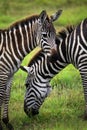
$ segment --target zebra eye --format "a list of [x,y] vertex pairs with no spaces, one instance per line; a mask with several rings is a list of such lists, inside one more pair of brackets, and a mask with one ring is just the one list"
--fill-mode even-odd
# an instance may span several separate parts
[[43,34],[43,37],[47,37],[47,34]]
[[47,33],[43,33],[43,35],[42,33],[43,37],[47,38],[45,37],[47,37]]

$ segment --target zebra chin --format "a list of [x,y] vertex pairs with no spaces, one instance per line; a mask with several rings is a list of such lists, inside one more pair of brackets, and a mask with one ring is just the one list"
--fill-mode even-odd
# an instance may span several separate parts
[[25,103],[24,104],[24,111],[28,117],[31,117],[36,115],[39,114],[39,110],[37,109],[29,108],[31,109],[27,108],[27,107]]

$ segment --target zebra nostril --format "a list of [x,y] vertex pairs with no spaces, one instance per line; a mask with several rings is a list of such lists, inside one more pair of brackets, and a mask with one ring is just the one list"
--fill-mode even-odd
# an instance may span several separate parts
[[24,111],[28,117],[31,117],[36,115],[39,114],[39,111],[35,109],[31,108],[32,109],[27,109],[27,108],[24,104]]
[[39,114],[39,111],[35,109],[32,109],[32,116]]

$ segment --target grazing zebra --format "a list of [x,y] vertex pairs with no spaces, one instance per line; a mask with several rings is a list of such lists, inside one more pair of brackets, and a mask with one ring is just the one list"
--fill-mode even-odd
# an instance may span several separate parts
[[86,109],[85,113],[84,118],[87,119],[87,19],[85,19],[76,27],[71,27],[73,26],[68,27],[64,30],[59,32],[56,39],[57,49],[58,53],[52,58],[54,60],[49,60],[48,56],[46,55],[42,52],[36,57],[31,62],[27,67],[25,66],[20,68],[28,72],[29,74],[26,80],[26,92],[24,102],[24,109],[28,116],[29,115],[32,113],[32,115],[37,114],[39,111],[39,109],[44,100],[47,96],[50,90],[49,83],[52,77],[59,72],[69,64],[72,63],[79,71],[80,72],[83,84],[85,100],[86,104]]
[[3,121],[10,130],[13,130],[13,128],[11,124],[9,123],[8,110],[8,106],[10,95],[11,86],[12,78],[14,74],[19,68],[22,61],[25,56],[38,45],[40,44],[44,51],[45,52],[49,51],[47,52],[51,53],[52,49],[54,50],[56,45],[55,43],[56,33],[52,23],[54,21],[58,18],[61,13],[61,10],[59,10],[59,11],[49,18],[46,12],[47,11],[42,11],[40,15],[32,16],[25,19],[17,22],[12,25],[7,29],[3,30],[0,30],[0,130],[2,130],[1,119],[1,111],[2,105],[4,106],[2,118]]

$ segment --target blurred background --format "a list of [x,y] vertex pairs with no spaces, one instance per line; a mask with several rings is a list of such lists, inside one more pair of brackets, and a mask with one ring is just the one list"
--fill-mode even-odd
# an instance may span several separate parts
[[[83,122],[85,121],[78,117],[84,113],[84,100],[83,89],[80,75],[77,69],[76,69],[71,65],[67,67],[57,75],[51,80],[51,84],[53,88],[53,90],[51,94],[46,100],[41,108],[40,114],[36,117],[32,118],[28,118],[25,114],[23,110],[23,103],[25,91],[26,89],[24,83],[25,85],[25,81],[27,74],[25,73],[20,70],[15,74],[13,83],[12,87],[10,104],[9,109],[10,117],[10,121],[13,125],[15,129],[16,130],[68,130],[87,130],[87,122]],[[38,14],[43,10],[47,11],[49,16],[56,12],[59,8],[63,10],[63,12],[59,20],[55,21],[54,24],[55,27],[57,32],[59,31],[68,25],[76,25],[80,23],[81,21],[87,17],[87,0],[0,0],[0,29],[3,29],[8,27],[14,22],[31,15]],[[32,56],[37,50],[36,48],[36,50],[28,55],[24,60],[22,64],[27,65],[29,61],[29,60]],[[6,128],[3,129],[6,130]]]
[[63,11],[63,12],[59,20],[54,23],[57,30],[58,25],[59,26],[65,26],[69,24],[76,24],[80,22],[80,21],[86,17],[87,17],[87,0],[0,0],[0,28],[4,28],[7,27],[13,22],[30,15],[37,14],[38,14],[43,10],[47,10],[48,14],[51,15],[56,11],[59,9],[62,9]]

